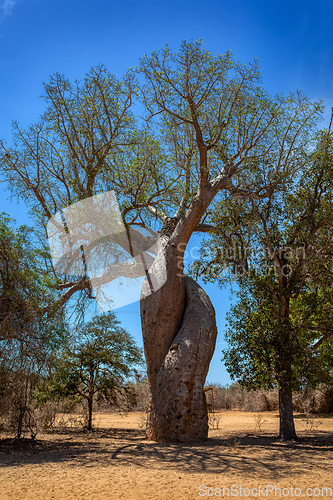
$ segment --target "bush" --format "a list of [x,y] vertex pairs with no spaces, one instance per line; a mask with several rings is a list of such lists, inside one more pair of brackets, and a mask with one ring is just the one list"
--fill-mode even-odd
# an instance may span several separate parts
[[25,434],[29,433],[32,439],[36,437],[38,430],[37,425],[36,410],[34,402],[34,391],[38,378],[36,375],[20,370],[13,372],[2,367],[0,377],[0,403],[1,425],[3,429],[12,432],[18,440]]
[[333,386],[323,386],[322,388],[317,391],[316,406],[316,411],[317,413],[321,413],[328,414],[333,413]]

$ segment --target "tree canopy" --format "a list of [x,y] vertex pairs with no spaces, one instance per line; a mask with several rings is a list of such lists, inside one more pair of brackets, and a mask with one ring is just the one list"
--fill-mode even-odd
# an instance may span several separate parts
[[56,282],[53,276],[48,275],[45,259],[48,261],[49,256],[37,249],[33,241],[32,230],[25,226],[15,229],[9,224],[14,222],[4,214],[0,214],[0,340],[1,348],[0,363],[4,363],[8,366],[21,367],[25,360],[30,363],[43,364],[46,360],[49,353],[59,345],[64,337],[64,331],[63,310],[48,315],[48,310],[58,298],[60,294],[55,288]]
[[305,154],[302,168],[297,175],[288,175],[284,186],[275,188],[267,199],[261,199],[243,196],[237,199],[227,196],[215,214],[215,232],[210,240],[203,245],[200,258],[192,267],[192,272],[208,281],[217,280],[222,284],[234,278],[238,286],[238,303],[232,307],[229,317],[229,328],[226,335],[230,347],[225,350],[224,357],[230,374],[249,388],[270,387],[277,385],[281,392],[288,387],[291,413],[291,390],[298,390],[306,385],[314,386],[320,382],[332,380],[332,305],[332,266],[333,252],[332,229],[333,225],[332,184],[332,136],[330,129],[318,133],[316,147]]
[[77,337],[67,341],[65,347],[54,360],[54,369],[48,379],[42,384],[39,396],[40,401],[46,400],[50,398],[58,398],[72,396],[78,397],[87,407],[87,429],[92,430],[92,422],[93,402],[105,400],[117,407],[123,399],[129,408],[135,401],[135,396],[128,383],[129,377],[135,375],[136,371],[143,362],[142,353],[128,332],[122,328],[114,313],[110,313],[94,318],[85,325]]

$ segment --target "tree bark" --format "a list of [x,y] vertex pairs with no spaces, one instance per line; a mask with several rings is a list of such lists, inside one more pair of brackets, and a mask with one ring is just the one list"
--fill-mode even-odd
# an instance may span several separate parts
[[179,265],[181,258],[175,246],[167,245],[158,255],[149,273],[152,278],[153,285],[162,277],[162,273],[166,271],[167,280],[156,292],[151,293],[147,279],[143,284],[141,299],[141,314],[144,344],[151,395],[150,408],[148,420],[147,438],[157,441],[174,442],[185,442],[208,439],[208,419],[206,401],[203,389],[209,366],[215,347],[217,332],[214,308],[204,290],[192,279],[184,275]]
[[88,398],[87,403],[88,401],[88,413],[87,426],[87,430],[90,431],[92,430],[92,418],[93,404],[93,400],[92,398]]
[[[277,378],[279,391],[279,410],[280,430],[279,435],[280,439],[284,441],[297,440],[297,437],[294,424],[292,394],[292,372],[293,346],[290,322],[290,299],[289,294],[281,293],[280,313],[281,329],[279,343],[279,357]],[[280,273],[280,285],[284,291],[288,288],[288,281],[287,277]],[[282,254],[282,262],[279,264],[282,270],[284,265],[289,264],[289,261],[285,259],[285,254]]]
[[22,435],[23,425],[23,421],[26,411],[26,407],[24,406],[23,408],[22,405],[19,409],[19,412],[17,420],[17,431],[16,438],[19,439],[20,439]]
[[286,441],[297,440],[297,435],[295,429],[293,413],[292,390],[291,362],[288,358],[285,362],[283,371],[280,375],[279,380],[279,408],[280,430],[279,436],[281,440]]

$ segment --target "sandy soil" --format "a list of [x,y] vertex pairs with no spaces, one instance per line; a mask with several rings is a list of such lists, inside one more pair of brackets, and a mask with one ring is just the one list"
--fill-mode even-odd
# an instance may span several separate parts
[[23,442],[19,448],[7,439],[0,440],[0,499],[22,500],[28,499],[59,500],[86,499],[177,500],[215,497],[234,498],[327,498],[325,488],[333,488],[333,418],[320,418],[321,425],[313,427],[312,421],[307,424],[301,414],[295,418],[299,439],[297,443],[282,443],[277,439],[278,417],[275,413],[262,413],[261,431],[256,422],[256,414],[230,411],[214,414],[220,428],[210,431],[208,442],[188,445],[180,444],[162,444],[145,440],[143,431],[140,427],[143,416],[135,412],[123,417],[117,414],[97,414],[95,419],[96,431],[90,435],[73,428],[69,428],[39,435],[36,442]]

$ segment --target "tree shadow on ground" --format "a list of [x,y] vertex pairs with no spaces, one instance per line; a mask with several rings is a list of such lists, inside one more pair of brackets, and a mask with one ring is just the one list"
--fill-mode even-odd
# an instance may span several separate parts
[[295,476],[311,470],[313,466],[327,470],[331,465],[333,446],[333,436],[326,432],[317,432],[315,436],[302,437],[296,442],[280,442],[275,435],[258,436],[254,434],[244,433],[225,438],[220,436],[211,438],[204,442],[181,444],[158,443],[144,440],[144,431],[130,429],[99,429],[92,433],[86,433],[73,429],[66,429],[61,433],[54,431],[44,435],[42,439],[33,441],[27,440],[20,444],[8,439],[0,440],[0,467],[23,466],[26,464],[64,463],[69,467],[75,466],[94,467],[113,465],[131,465],[159,470],[167,468],[185,472],[196,472],[250,474],[255,477],[280,479],[292,472]]

